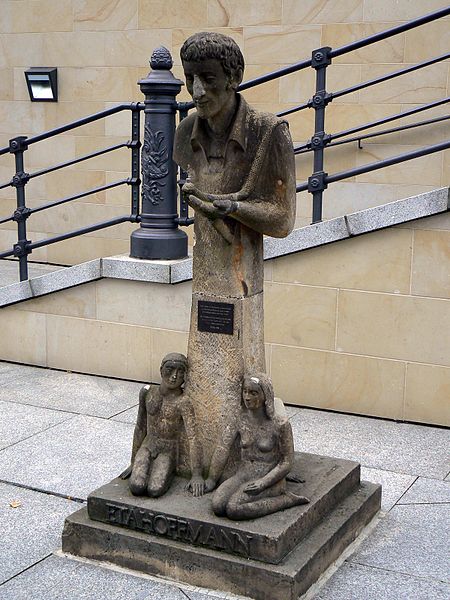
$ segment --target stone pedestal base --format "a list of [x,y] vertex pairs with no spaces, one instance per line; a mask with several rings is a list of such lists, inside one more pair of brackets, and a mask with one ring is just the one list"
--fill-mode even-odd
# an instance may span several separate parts
[[116,564],[120,566],[194,585],[240,594],[259,600],[294,600],[304,593],[355,538],[380,508],[381,486],[359,481],[359,465],[353,462],[306,454],[297,453],[294,472],[306,479],[303,484],[288,483],[289,489],[310,498],[310,504],[296,507],[258,519],[239,522],[218,518],[211,512],[210,495],[195,499],[183,489],[183,480],[177,480],[167,495],[159,499],[137,498],[129,494],[127,482],[117,479],[93,492],[88,498],[88,506],[67,518],[63,534],[63,552]]

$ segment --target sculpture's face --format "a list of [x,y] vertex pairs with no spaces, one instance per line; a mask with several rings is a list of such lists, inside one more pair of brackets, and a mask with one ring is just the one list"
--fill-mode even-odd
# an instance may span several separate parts
[[164,382],[169,389],[177,389],[184,383],[185,379],[185,368],[182,364],[175,362],[169,361],[164,364],[161,369],[161,376]]
[[250,410],[255,410],[259,408],[264,405],[264,397],[263,392],[260,386],[257,382],[250,378],[245,378],[243,383],[242,392],[242,396],[245,407]]
[[229,104],[231,97],[234,95],[236,86],[234,80],[225,74],[221,62],[216,59],[206,59],[199,62],[183,62],[184,73],[186,78],[186,83],[187,89],[192,97],[198,112],[199,117],[205,119],[210,119],[215,117],[223,112]]

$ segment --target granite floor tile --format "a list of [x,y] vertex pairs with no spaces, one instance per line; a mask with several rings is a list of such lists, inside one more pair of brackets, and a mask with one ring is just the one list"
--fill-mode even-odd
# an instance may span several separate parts
[[13,402],[8,402],[0,401],[0,450],[45,430],[64,421],[74,418],[74,414],[29,406],[19,405]]
[[450,482],[424,478],[421,477],[415,482],[400,500],[398,504],[422,504],[445,503],[450,504]]
[[1,600],[26,600],[32,599],[60,600],[186,600],[186,596],[177,588],[164,583],[158,583],[152,580],[82,562],[59,556],[51,556],[3,585],[0,589]]
[[138,403],[135,406],[111,417],[111,420],[127,423],[135,424],[137,420],[138,408]]
[[17,377],[17,369],[22,367],[22,365],[17,365],[17,364],[0,361],[0,386],[4,386],[7,382]]
[[296,450],[355,460],[367,467],[432,478],[443,479],[449,471],[448,449],[450,445],[450,431],[445,429],[342,414],[305,409],[301,409],[291,420]]
[[[80,504],[61,498],[0,483],[0,521],[1,525],[0,546],[0,584],[42,559],[60,546],[61,542],[61,535],[65,517],[80,508]],[[3,588],[0,586],[0,597],[4,600]],[[30,597],[37,598],[40,597],[30,593]]]
[[367,481],[374,483],[380,483],[382,486],[382,490],[381,511],[389,511],[403,496],[403,495],[414,482],[416,478],[415,476],[400,474],[382,470],[363,467],[361,469],[361,479]]
[[285,405],[286,412],[289,419],[292,419],[300,410],[300,408],[295,406],[289,405]]
[[77,416],[70,420],[32,437],[0,452],[0,479],[78,498],[86,498],[89,492],[112,479],[128,466],[130,458],[133,428],[131,425],[93,417]]
[[447,505],[398,505],[394,506],[384,519],[382,519],[371,534],[350,558],[350,562],[376,568],[399,572],[416,577],[441,580],[450,583],[450,564],[448,560],[449,514]]
[[21,365],[14,365],[15,376],[11,377],[9,370],[4,382],[0,371],[0,399],[25,404],[108,418],[132,406],[137,403],[141,383],[46,369]]
[[450,596],[450,586],[441,582],[410,576],[400,573],[352,564],[344,563],[341,567],[314,596],[314,600],[447,600]]

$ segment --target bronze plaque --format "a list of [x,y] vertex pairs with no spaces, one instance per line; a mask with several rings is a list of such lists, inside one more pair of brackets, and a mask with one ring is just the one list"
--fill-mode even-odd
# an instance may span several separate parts
[[215,302],[199,300],[198,303],[198,331],[224,334],[233,335],[234,321],[234,305],[229,303]]

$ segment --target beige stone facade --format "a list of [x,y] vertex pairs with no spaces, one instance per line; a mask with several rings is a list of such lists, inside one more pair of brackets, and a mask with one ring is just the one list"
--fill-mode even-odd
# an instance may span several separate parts
[[[265,268],[266,355],[276,394],[288,403],[395,419],[450,425],[450,212],[268,261]],[[186,352],[191,298],[191,282],[174,285],[104,279],[0,309],[0,359],[70,370],[147,381],[158,381],[161,356],[170,351]]]
[[[16,135],[33,135],[120,102],[143,100],[136,81],[148,73],[148,58],[155,46],[164,45],[173,52],[176,75],[182,76],[178,52],[183,40],[193,32],[207,29],[221,31],[234,37],[243,50],[247,64],[246,79],[308,57],[313,49],[325,45],[335,47],[445,6],[444,0],[237,0],[2,0],[0,11],[0,148]],[[448,184],[449,152],[432,155],[335,184],[325,193],[324,216],[328,218],[411,195]],[[448,61],[336,100],[327,109],[326,130],[335,132],[450,95]],[[336,59],[329,70],[328,90],[335,91],[448,51],[450,26],[448,17]],[[26,188],[30,207],[128,176],[130,159],[127,149],[32,180]],[[130,138],[129,116],[122,113],[33,146],[26,154],[25,169],[32,171]],[[35,215],[28,221],[29,239],[35,240],[129,212],[129,189],[123,186]],[[331,173],[448,138],[449,124],[442,123],[366,141],[360,150],[355,143],[328,150],[324,168]],[[92,258],[126,252],[129,247],[129,235],[134,226],[126,224],[39,249],[32,254],[30,259],[72,265]],[[246,92],[247,99],[259,109],[277,112],[310,99],[314,84],[314,72],[309,69]],[[58,66],[59,103],[30,103],[23,73],[30,66]],[[289,116],[293,141],[302,142],[311,137],[313,116],[308,110]],[[308,224],[311,214],[310,196],[305,193],[298,195],[298,225]],[[15,201],[11,189],[0,190],[0,218],[13,212]],[[0,249],[7,249],[16,238],[15,223],[0,228]],[[14,166],[11,155],[0,158],[0,184],[9,180]],[[305,180],[311,171],[311,155],[297,158],[298,180]],[[426,119],[449,111],[445,106],[423,114]],[[185,90],[179,99],[188,99]]]

